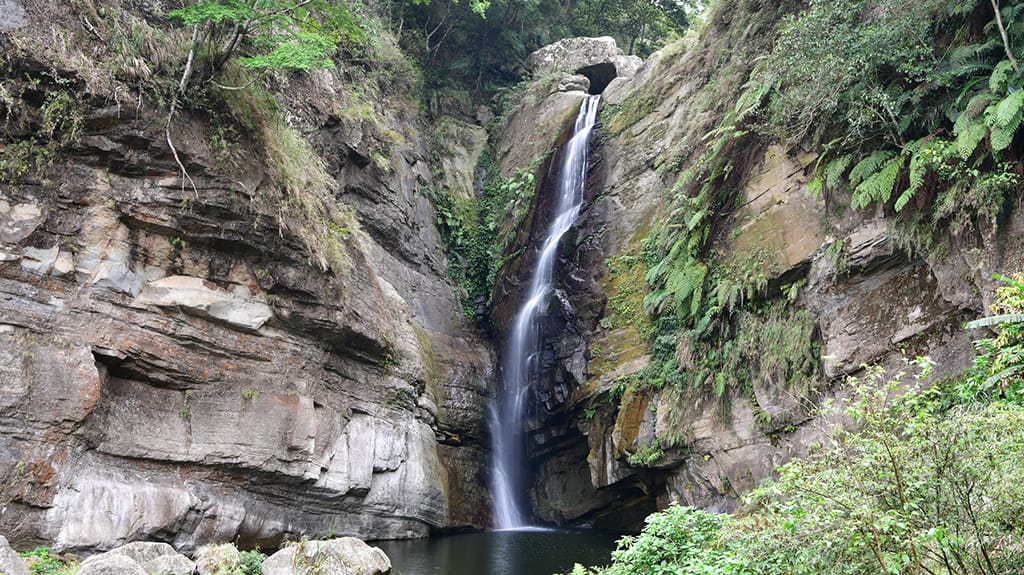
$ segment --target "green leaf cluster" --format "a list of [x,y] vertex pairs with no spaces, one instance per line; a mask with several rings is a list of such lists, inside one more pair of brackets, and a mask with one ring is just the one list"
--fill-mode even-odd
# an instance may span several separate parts
[[775,48],[751,75],[759,83],[773,86],[757,131],[791,145],[811,143],[822,148],[809,191],[829,197],[848,188],[853,209],[884,204],[903,215],[907,248],[931,247],[939,231],[949,228],[955,235],[983,223],[994,224],[1020,181],[1020,150],[1013,145],[1024,115],[1024,75],[1005,53],[1024,51],[1024,33],[1016,23],[1024,12],[1024,4],[1013,0],[1000,7],[1002,21],[1010,23],[1005,46],[990,2],[844,0],[837,2],[812,1],[807,9],[786,20]]
[[683,506],[673,505],[664,511],[650,516],[646,520],[646,525],[639,536],[626,536],[619,541],[617,550],[612,553],[612,565],[602,569],[585,569],[579,566],[572,572],[587,575],[676,575],[691,574],[714,575],[743,575],[752,573],[732,551],[717,544],[722,529],[730,520],[728,516]]
[[257,0],[253,2],[238,0],[200,0],[195,3],[170,12],[169,16],[183,24],[200,28],[199,44],[206,50],[199,56],[206,58],[214,72],[218,71],[234,56],[242,67],[263,70],[308,70],[334,67],[332,57],[341,44],[352,51],[360,51],[368,41],[368,36],[348,2],[333,2],[326,0]]
[[64,561],[50,552],[49,547],[37,547],[31,551],[19,554],[25,561],[29,568],[30,575],[75,575],[79,567],[77,563]]
[[973,367],[965,381],[956,390],[961,397],[971,399],[1000,397],[1024,406],[1024,274],[1018,273],[1012,278],[999,275],[995,276],[1006,284],[998,289],[992,309],[993,315],[965,324],[968,329],[993,328],[998,330],[997,336],[978,340],[974,343],[977,351]]
[[445,189],[433,188],[426,191],[435,208],[437,227],[441,234],[448,259],[448,273],[460,288],[464,311],[468,317],[485,317],[491,303],[492,288],[497,271],[508,257],[507,248],[526,213],[536,188],[535,171],[543,158],[536,160],[529,167],[518,170],[509,178],[502,177],[500,171],[489,150],[485,150],[479,161],[479,167],[485,175],[480,197],[461,197]]
[[864,378],[848,380],[850,399],[840,406],[825,407],[831,418],[850,417],[858,426],[852,431],[837,425],[826,434],[827,442],[807,458],[794,460],[778,468],[779,478],[767,481],[749,497],[744,512],[732,517],[676,506],[649,517],[641,535],[622,539],[609,567],[577,571],[591,575],[695,574],[800,575],[885,575],[908,574],[949,575],[996,575],[1021,572],[1024,562],[1019,548],[1024,528],[1024,405],[991,398],[969,404],[950,405],[947,386],[922,387],[919,382],[930,373],[930,361],[921,357],[912,382],[901,372],[891,376],[879,367],[866,367]]

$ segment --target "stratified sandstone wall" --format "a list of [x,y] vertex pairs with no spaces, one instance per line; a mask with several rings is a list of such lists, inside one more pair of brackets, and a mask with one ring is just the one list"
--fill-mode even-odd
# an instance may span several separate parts
[[[295,200],[281,196],[257,142],[232,142],[228,162],[214,144],[213,125],[223,110],[180,111],[172,128],[179,153],[197,187],[183,183],[164,137],[166,106],[84,66],[103,49],[81,22],[96,22],[96,14],[79,17],[67,6],[25,2],[18,21],[5,22],[0,41],[6,47],[46,44],[53,33],[74,40],[52,54],[10,50],[3,80],[25,109],[38,109],[47,93],[73,84],[84,105],[81,135],[40,174],[29,170],[0,184],[0,531],[21,546],[41,541],[61,549],[103,549],[135,539],[163,539],[185,550],[213,540],[273,546],[288,536],[348,534],[364,538],[419,537],[435,529],[487,524],[484,415],[492,381],[493,353],[466,320],[447,272],[432,206],[419,189],[438,174],[470,190],[483,130],[465,125],[461,141],[449,143],[448,171],[431,169],[425,127],[397,107],[378,110],[389,141],[380,142],[382,128],[345,115],[344,70],[291,79],[278,95],[290,124],[309,136],[334,181],[334,197],[320,198],[344,219],[281,223]],[[332,239],[327,267],[299,230]],[[7,144],[26,138],[37,125],[8,126]],[[27,71],[45,79],[35,87],[22,87]],[[105,10],[132,10],[113,1]]]

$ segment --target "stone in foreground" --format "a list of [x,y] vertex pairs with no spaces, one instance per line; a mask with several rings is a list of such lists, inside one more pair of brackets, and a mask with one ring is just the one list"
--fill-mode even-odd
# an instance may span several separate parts
[[391,571],[391,561],[381,549],[371,546],[356,538],[345,537],[326,541],[305,541],[286,548],[279,551],[264,561],[262,568],[263,575],[389,575]]

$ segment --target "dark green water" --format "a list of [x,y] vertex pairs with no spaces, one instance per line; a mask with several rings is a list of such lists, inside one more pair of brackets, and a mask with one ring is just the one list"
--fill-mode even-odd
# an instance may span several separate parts
[[549,575],[568,572],[576,562],[589,566],[605,565],[610,562],[610,555],[620,535],[606,532],[555,530],[512,530],[433,537],[429,539],[398,541],[378,541],[372,543],[385,551],[392,561],[394,575]]

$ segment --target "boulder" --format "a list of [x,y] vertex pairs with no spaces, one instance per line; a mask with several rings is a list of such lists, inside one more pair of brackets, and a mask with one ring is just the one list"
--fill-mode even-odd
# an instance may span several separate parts
[[581,74],[574,74],[574,75],[563,77],[558,84],[558,91],[562,92],[579,91],[585,92],[589,90],[591,83],[589,78]]
[[77,575],[146,575],[146,572],[139,563],[127,555],[109,552],[99,555],[93,556],[82,562]]
[[391,562],[385,553],[379,548],[371,546],[353,536],[324,541],[307,541],[282,549],[264,561],[262,568],[263,575],[338,575],[387,575],[391,573]]
[[180,554],[175,553],[157,557],[145,563],[143,566],[148,575],[192,575],[196,570],[196,564],[185,556]]
[[[93,572],[105,574],[110,573],[136,573],[140,570],[149,575],[189,575],[195,572],[196,565],[186,557],[177,553],[173,547],[167,543],[138,541],[130,543],[102,554],[91,556],[82,563],[82,570],[88,569]],[[139,569],[132,568],[121,558],[126,558]]]
[[601,93],[612,80],[618,77],[631,77],[639,70],[643,60],[635,56],[625,56],[612,37],[586,38],[578,37],[565,39],[539,49],[530,55],[527,60],[527,67],[536,77],[559,72],[569,72],[586,76],[590,82],[589,89],[591,93]]
[[185,556],[177,553],[170,544],[158,542],[144,542],[140,541],[130,543],[106,553],[126,556],[137,562],[148,575],[189,575],[196,571],[196,564]]
[[136,541],[110,551],[109,554],[115,554],[124,555],[143,565],[161,556],[176,554],[174,548],[170,545],[166,543]]
[[0,573],[7,575],[30,575],[29,568],[21,557],[10,547],[6,538],[0,535]]

